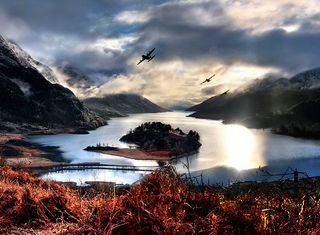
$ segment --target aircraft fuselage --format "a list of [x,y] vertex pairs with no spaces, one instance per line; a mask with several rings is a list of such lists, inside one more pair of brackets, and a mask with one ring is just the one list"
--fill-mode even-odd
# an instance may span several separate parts
[[142,55],[142,58],[146,60],[150,59],[151,57],[146,55]]

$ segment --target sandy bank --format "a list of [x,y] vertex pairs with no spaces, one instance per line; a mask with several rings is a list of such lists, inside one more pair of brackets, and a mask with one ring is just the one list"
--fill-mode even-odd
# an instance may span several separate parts
[[123,148],[125,149],[111,150],[97,150],[94,152],[100,152],[100,153],[112,155],[124,157],[132,159],[141,160],[161,160],[165,161],[173,159],[170,155],[170,151],[168,150],[149,150],[137,149],[133,149]]

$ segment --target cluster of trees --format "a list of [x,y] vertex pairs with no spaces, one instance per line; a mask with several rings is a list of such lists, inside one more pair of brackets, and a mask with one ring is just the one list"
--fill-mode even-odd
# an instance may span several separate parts
[[164,124],[160,122],[147,122],[145,123],[144,123],[139,126],[132,131],[131,129],[130,132],[130,133],[147,132],[157,132],[166,133],[173,130],[170,124]]
[[137,127],[133,130],[131,130],[124,136],[119,140],[126,142],[135,144],[142,148],[147,149],[166,149],[171,151],[172,155],[178,155],[195,151],[202,145],[199,142],[200,138],[199,134],[195,131],[191,130],[186,135],[182,130],[178,128],[174,129],[170,125],[159,122],[146,122]]

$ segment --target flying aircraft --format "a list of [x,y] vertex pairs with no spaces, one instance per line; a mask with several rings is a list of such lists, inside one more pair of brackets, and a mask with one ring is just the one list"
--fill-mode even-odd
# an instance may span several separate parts
[[228,89],[228,90],[222,93],[221,95],[226,95],[228,93],[230,89]]
[[205,80],[201,83],[199,84],[201,85],[205,83],[207,83],[211,81],[211,80],[215,75],[215,74]]
[[154,47],[151,51],[149,51],[145,56],[143,53],[142,58],[137,65],[138,65],[144,61],[144,60],[148,60],[148,62],[152,60],[155,56],[154,54],[152,57],[152,54],[155,49]]

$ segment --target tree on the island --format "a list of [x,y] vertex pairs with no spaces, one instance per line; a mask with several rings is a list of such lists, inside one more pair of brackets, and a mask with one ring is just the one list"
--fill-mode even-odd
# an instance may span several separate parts
[[188,138],[193,138],[195,140],[199,141],[200,140],[200,136],[196,131],[190,130],[187,135]]
[[184,135],[184,133],[180,128],[176,128],[175,131],[180,135]]

